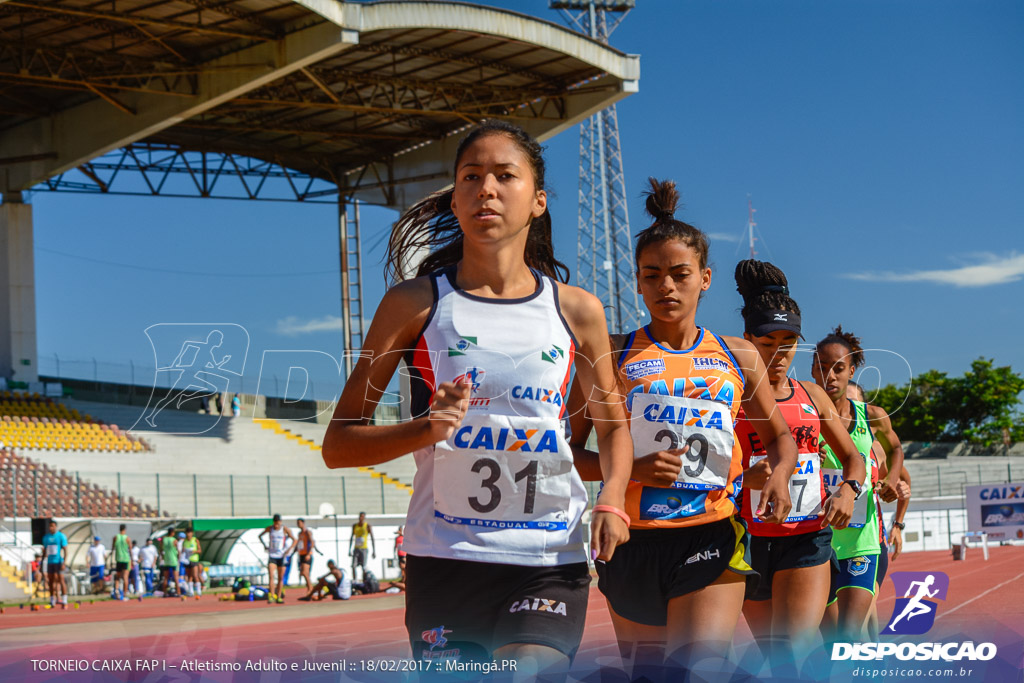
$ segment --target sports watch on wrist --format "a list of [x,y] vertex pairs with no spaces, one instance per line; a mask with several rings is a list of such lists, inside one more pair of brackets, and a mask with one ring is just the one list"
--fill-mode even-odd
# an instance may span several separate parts
[[848,484],[855,494],[855,500],[859,499],[862,493],[863,489],[862,485],[858,482],[856,480],[844,479],[840,486],[844,484]]
[[901,530],[901,531],[905,529],[905,523],[897,521],[894,521],[892,525],[895,528],[897,528]]

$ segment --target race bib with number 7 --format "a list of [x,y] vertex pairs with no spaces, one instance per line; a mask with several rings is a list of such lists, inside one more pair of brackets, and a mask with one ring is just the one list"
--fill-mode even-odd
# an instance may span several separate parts
[[701,490],[724,489],[727,483],[733,456],[734,435],[732,415],[728,406],[715,401],[657,394],[638,393],[633,395],[630,428],[636,459],[657,451],[688,448],[681,456],[682,467],[673,488]]
[[[821,495],[822,473],[819,453],[800,453],[798,465],[789,481],[789,489],[792,506],[789,514],[782,523],[792,523],[816,518],[821,509],[822,503]],[[751,514],[755,513],[759,506],[762,493],[761,489],[751,489]],[[752,466],[767,456],[752,456],[749,461]],[[754,516],[755,521],[760,521]]]

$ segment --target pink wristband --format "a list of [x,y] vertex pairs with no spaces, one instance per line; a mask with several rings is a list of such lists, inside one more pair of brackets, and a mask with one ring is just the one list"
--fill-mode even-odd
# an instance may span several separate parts
[[631,525],[631,520],[627,513],[620,509],[610,505],[595,505],[592,509],[593,512],[605,512],[614,514],[621,518],[626,523],[627,527]]

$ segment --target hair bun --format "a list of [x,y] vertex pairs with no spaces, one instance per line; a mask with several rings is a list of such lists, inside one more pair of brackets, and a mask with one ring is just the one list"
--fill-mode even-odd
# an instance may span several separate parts
[[657,221],[673,220],[679,201],[679,196],[674,180],[659,181],[652,177],[648,178],[650,190],[646,192],[646,200],[645,207],[647,212]]

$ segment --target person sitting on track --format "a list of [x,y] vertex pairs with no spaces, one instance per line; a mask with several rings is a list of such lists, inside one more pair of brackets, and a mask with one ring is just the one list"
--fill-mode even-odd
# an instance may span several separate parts
[[[309,590],[305,596],[299,598],[300,601],[321,601],[325,595],[330,595],[336,600],[348,600],[352,593],[351,581],[342,568],[338,567],[333,560],[328,560],[329,572],[320,577],[317,582]],[[323,592],[326,587],[327,593]]]

